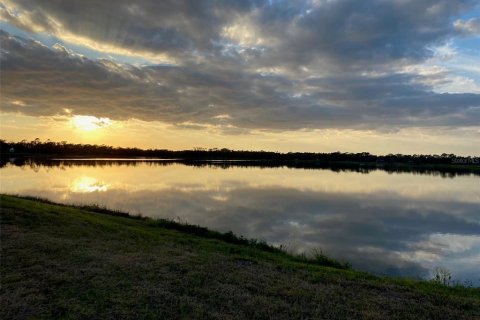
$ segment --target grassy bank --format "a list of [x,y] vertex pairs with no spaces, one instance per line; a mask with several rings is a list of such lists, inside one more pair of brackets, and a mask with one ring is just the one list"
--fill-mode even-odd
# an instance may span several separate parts
[[448,287],[429,282],[377,277],[347,269],[345,265],[320,255],[314,259],[291,256],[262,242],[241,238],[229,233],[219,233],[203,228],[136,217],[95,207],[77,208],[34,200],[1,195],[1,302],[0,315],[2,319],[16,318],[119,319],[123,318],[212,319],[480,319],[480,290],[472,288]]

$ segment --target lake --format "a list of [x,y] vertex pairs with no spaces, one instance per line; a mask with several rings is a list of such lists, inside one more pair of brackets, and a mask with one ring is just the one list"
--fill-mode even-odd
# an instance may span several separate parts
[[338,169],[334,168],[310,169],[287,168],[283,166],[265,167],[236,162],[184,163],[173,161],[163,161],[87,159],[27,161],[9,160],[1,162],[0,175],[1,179],[0,192],[43,197],[57,202],[79,204],[95,204],[156,218],[168,218],[208,227],[220,231],[230,231],[251,238],[262,239],[272,244],[286,246],[291,252],[307,252],[313,249],[320,249],[333,258],[350,262],[354,268],[380,274],[429,278],[433,268],[440,266],[451,270],[454,280],[480,287],[480,176],[472,174],[446,174],[431,172]]

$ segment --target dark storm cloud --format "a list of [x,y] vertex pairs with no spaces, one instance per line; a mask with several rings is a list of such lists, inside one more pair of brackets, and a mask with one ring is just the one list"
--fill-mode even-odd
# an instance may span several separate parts
[[73,114],[86,114],[121,119],[157,120],[191,128],[201,128],[208,124],[219,125],[234,131],[235,127],[248,129],[351,128],[381,128],[387,126],[458,126],[477,125],[480,121],[480,94],[440,94],[432,91],[431,83],[446,81],[444,74],[426,76],[402,71],[401,67],[416,65],[432,55],[431,48],[475,25],[474,20],[452,22],[452,18],[473,5],[475,1],[377,1],[340,0],[334,1],[138,1],[134,3],[123,1],[42,1],[20,0],[15,2],[5,1],[4,20],[30,31],[43,30],[60,38],[67,33],[100,45],[106,45],[136,54],[140,53],[163,54],[175,64],[137,67],[104,60],[92,60],[75,54],[60,45],[50,49],[35,41],[16,38],[2,32],[2,110],[49,116],[63,113],[65,108],[71,109]]

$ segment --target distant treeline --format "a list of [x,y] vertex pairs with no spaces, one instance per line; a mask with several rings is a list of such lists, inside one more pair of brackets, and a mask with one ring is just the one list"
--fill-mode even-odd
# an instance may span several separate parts
[[0,154],[5,155],[11,154],[16,155],[22,154],[29,155],[71,156],[120,157],[146,157],[167,159],[194,160],[232,160],[273,161],[279,163],[306,162],[316,163],[333,162],[356,162],[382,164],[397,163],[423,165],[480,165],[479,157],[463,157],[452,154],[430,155],[416,154],[412,155],[392,154],[381,156],[374,155],[367,152],[356,153],[340,152],[327,153],[293,152],[284,153],[267,151],[251,151],[222,149],[212,148],[214,149],[197,148],[190,150],[175,151],[163,149],[148,149],[113,147],[105,145],[75,144],[64,141],[60,142],[47,141],[43,142],[38,139],[32,141],[8,142],[0,139]]
[[143,159],[126,159],[104,158],[99,159],[83,158],[70,159],[66,158],[62,158],[52,159],[48,157],[20,157],[11,158],[7,157],[0,158],[0,168],[8,166],[28,167],[35,171],[45,168],[60,168],[62,169],[81,166],[88,167],[116,167],[121,166],[130,167],[141,166],[164,167],[179,164],[196,167],[205,167],[217,169],[244,168],[284,168],[308,170],[314,170],[323,169],[335,172],[353,172],[365,174],[380,170],[390,173],[403,173],[429,175],[445,178],[453,178],[459,176],[466,176],[471,175],[480,176],[480,166],[436,165],[414,165],[394,163],[384,163],[338,162],[294,161],[264,160],[218,160],[214,161],[210,160],[156,160],[147,158]]

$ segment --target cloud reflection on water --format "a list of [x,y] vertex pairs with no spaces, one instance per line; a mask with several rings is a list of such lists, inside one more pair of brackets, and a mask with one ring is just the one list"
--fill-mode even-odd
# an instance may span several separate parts
[[[99,169],[80,167],[63,168],[62,175],[55,175],[57,169],[35,171],[10,167],[2,169],[2,192],[15,192],[46,197],[53,200],[71,203],[94,203],[155,217],[175,218],[223,231],[230,230],[248,237],[260,238],[277,245],[285,244],[293,251],[304,251],[319,247],[331,256],[349,261],[357,268],[383,274],[410,276],[426,276],[433,267],[440,265],[451,269],[457,279],[468,279],[480,286],[480,278],[475,269],[480,263],[480,204],[474,196],[480,191],[474,181],[478,177],[459,177],[447,180],[428,176],[406,176],[378,173],[366,175],[345,172],[332,174],[324,170],[311,171],[276,169],[237,169],[219,170],[208,168],[193,168],[177,164],[162,168],[147,166],[122,167],[120,171],[113,167]],[[20,187],[14,183],[16,179],[33,182]],[[366,185],[365,189],[360,188],[362,183]],[[416,190],[412,190],[412,184],[416,185]]]

